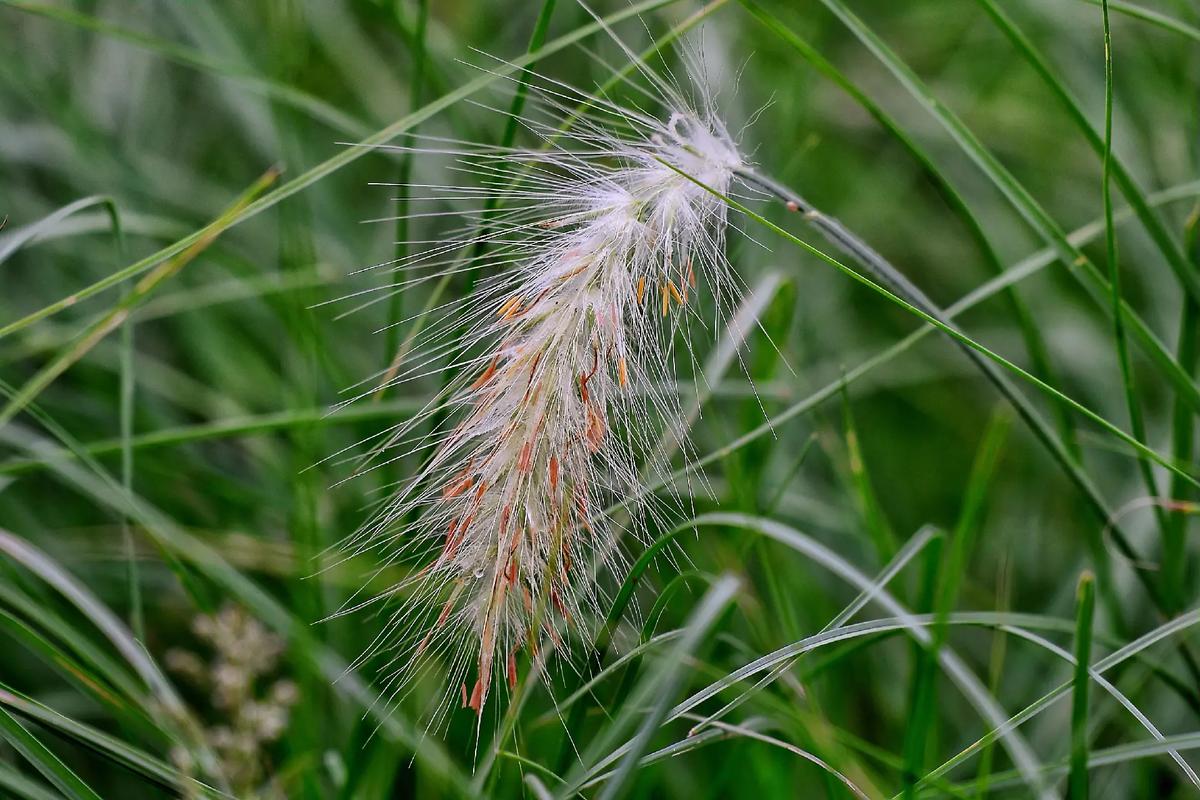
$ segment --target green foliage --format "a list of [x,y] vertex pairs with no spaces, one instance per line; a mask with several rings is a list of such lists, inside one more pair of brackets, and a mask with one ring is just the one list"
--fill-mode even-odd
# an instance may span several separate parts
[[[599,19],[574,0],[291,0],[257,3],[0,0],[0,485],[0,797],[47,798],[738,797],[1185,797],[1200,790],[1190,754],[1200,748],[1199,579],[1189,533],[1195,510],[1200,197],[1200,10],[1186,0],[1022,0],[950,4],[936,0],[648,0],[592,3]],[[679,403],[692,443],[649,442],[673,469],[606,510],[617,522],[647,496],[687,509],[633,542],[604,619],[578,620],[573,661],[520,659],[516,690],[427,732],[426,713],[443,690],[436,674],[397,688],[384,658],[362,660],[395,608],[380,602],[346,616],[337,610],[386,595],[413,567],[374,553],[339,561],[337,546],[418,463],[411,455],[345,482],[381,431],[418,413],[446,384],[436,372],[326,413],[409,354],[438,306],[470,289],[476,269],[384,294],[379,266],[409,253],[396,240],[437,238],[437,216],[405,218],[419,191],[372,184],[446,182],[451,159],[372,147],[440,139],[540,147],[518,119],[537,100],[526,84],[538,76],[645,105],[630,51],[659,74],[684,74],[676,42],[703,24],[702,46],[721,110],[760,173],[833,215],[933,300],[925,306],[824,240],[779,201],[738,194],[728,252],[743,287],[731,325],[686,333],[693,357],[677,357]],[[228,616],[244,618],[274,659],[212,627]],[[696,302],[709,320],[716,308],[701,274]]]

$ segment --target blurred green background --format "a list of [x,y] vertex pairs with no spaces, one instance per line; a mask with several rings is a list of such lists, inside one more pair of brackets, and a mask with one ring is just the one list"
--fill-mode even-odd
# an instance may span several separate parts
[[[1016,377],[1075,471],[1075,481],[945,335],[906,339],[922,322],[752,218],[736,217],[728,254],[759,308],[760,329],[744,343],[742,365],[678,379],[682,406],[703,402],[687,457],[707,479],[677,485],[693,523],[639,579],[620,621],[585,620],[572,658],[477,720],[466,710],[426,736],[421,714],[442,687],[430,680],[391,703],[382,662],[345,671],[387,622],[371,612],[320,622],[362,586],[382,592],[407,568],[355,559],[319,574],[321,553],[355,531],[391,483],[412,472],[411,458],[347,483],[357,443],[418,409],[441,388],[437,375],[328,416],[327,410],[386,367],[407,326],[382,334],[394,304],[325,303],[388,280],[368,267],[397,256],[397,237],[436,238],[437,221],[363,223],[404,213],[392,181],[457,181],[446,160],[346,147],[449,95],[418,132],[487,144],[501,142],[512,82],[497,79],[470,97],[451,94],[543,39],[557,51],[537,61],[537,72],[591,92],[629,60],[603,33],[558,47],[593,21],[575,0],[345,0],[0,2],[0,315],[0,797],[354,798],[559,795],[659,797],[1039,797],[1178,798],[1200,791],[1186,765],[1200,743],[1200,671],[1193,656],[1198,585],[1189,528],[1200,264],[1187,221],[1200,194],[1200,8],[1191,0],[1112,2],[1114,235],[1130,350],[1126,372],[1116,345],[1103,214],[1105,70],[1101,5],[1083,0],[794,0],[656,2],[613,28],[637,52],[686,30],[699,38],[723,114],[753,162],[847,224],[943,306],[986,287],[959,322],[964,332],[1143,441],[1178,470],[1140,460],[1126,442]],[[879,574],[892,600],[853,605],[849,624],[924,612],[919,635],[870,623],[737,683],[735,669],[824,630]],[[754,210],[837,256],[784,209],[756,201]],[[665,712],[717,681],[721,691],[676,719]],[[1107,685],[1072,670],[1073,651],[1105,666]],[[1076,586],[1085,570],[1097,575],[1094,622]],[[427,285],[400,298],[403,317],[429,301]],[[996,725],[1021,712],[1037,714],[996,743]],[[628,16],[628,3],[597,0],[595,12]],[[697,333],[691,343],[701,364],[716,342]],[[1014,267],[1012,294],[988,281]],[[669,47],[653,68],[681,68]]]

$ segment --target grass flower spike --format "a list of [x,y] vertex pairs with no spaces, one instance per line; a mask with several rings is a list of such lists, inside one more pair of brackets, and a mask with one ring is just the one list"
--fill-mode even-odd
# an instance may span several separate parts
[[[727,193],[743,160],[726,129],[705,102],[698,111],[677,90],[658,81],[664,111],[660,117],[595,99],[565,137],[560,122],[576,94],[562,84],[539,90],[534,102],[550,121],[522,120],[547,145],[540,150],[434,149],[456,159],[456,168],[479,179],[480,187],[436,186],[430,199],[485,201],[489,209],[458,212],[469,222],[462,235],[428,246],[398,265],[406,271],[434,270],[397,288],[465,268],[447,255],[473,249],[483,278],[466,299],[450,303],[388,385],[441,369],[451,374],[445,393],[417,419],[392,431],[380,451],[422,452],[423,465],[353,541],[358,548],[380,547],[423,564],[398,590],[406,599],[394,612],[391,635],[373,650],[393,647],[394,689],[402,688],[434,658],[449,664],[453,698],[480,714],[496,684],[516,685],[520,650],[535,658],[543,641],[559,647],[576,621],[595,618],[604,597],[596,576],[621,566],[616,525],[601,510],[613,500],[636,494],[645,460],[653,470],[659,428],[679,425],[679,401],[661,388],[672,383],[675,331],[700,318],[690,303],[701,284],[714,288],[718,320],[732,296],[733,277],[725,257],[726,204],[712,191]],[[641,514],[658,512],[644,502],[627,528],[637,534]]]

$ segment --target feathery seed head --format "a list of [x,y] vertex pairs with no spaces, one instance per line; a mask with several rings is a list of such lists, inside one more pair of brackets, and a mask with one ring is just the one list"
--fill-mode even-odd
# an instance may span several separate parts
[[[353,550],[384,549],[390,558],[412,558],[423,564],[399,589],[406,597],[394,612],[389,630],[364,657],[392,645],[393,688],[399,690],[431,664],[445,661],[457,701],[480,714],[495,684],[515,686],[519,650],[536,660],[543,645],[559,648],[576,622],[595,618],[604,599],[597,576],[622,565],[617,527],[602,511],[613,499],[634,497],[642,480],[639,455],[655,469],[652,428],[679,420],[678,400],[660,388],[669,383],[673,309],[684,311],[701,278],[717,290],[733,282],[724,254],[725,204],[714,192],[727,194],[743,159],[718,118],[691,110],[678,91],[654,78],[667,110],[663,119],[579,94],[559,83],[535,96],[552,121],[521,120],[548,145],[540,150],[453,149],[458,168],[480,177],[475,194],[448,185],[436,194],[449,203],[468,197],[489,201],[488,211],[464,212],[470,233],[424,249],[401,267],[419,269],[461,248],[473,248],[485,277],[466,299],[447,305],[442,322],[423,335],[423,352],[386,380],[391,385],[420,376],[432,367],[452,377],[442,398],[416,421],[394,428],[380,450],[410,443],[412,453],[425,453],[422,467],[351,541]],[[590,105],[565,137],[557,122],[574,96]],[[628,530],[639,533],[638,514],[658,512],[648,502],[636,509]],[[407,439],[420,422],[436,422],[433,432]]]

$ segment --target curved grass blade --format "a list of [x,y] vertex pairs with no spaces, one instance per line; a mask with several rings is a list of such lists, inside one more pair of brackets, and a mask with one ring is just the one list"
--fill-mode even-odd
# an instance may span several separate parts
[[187,776],[175,768],[116,737],[65,716],[38,702],[0,684],[0,705],[12,711],[49,728],[165,789],[174,791],[183,795],[210,798],[232,799],[232,796]]
[[1078,582],[1078,607],[1075,643],[1075,665],[1072,692],[1071,737],[1071,750],[1069,784],[1069,795],[1072,800],[1088,800],[1088,740],[1087,721],[1088,717],[1089,671],[1094,603],[1094,577],[1086,572]]
[[110,642],[132,668],[157,700],[165,714],[159,713],[161,724],[174,730],[208,774],[221,777],[220,761],[203,740],[200,725],[173,686],[144,648],[134,639],[129,630],[111,610],[85,586],[32,544],[0,528],[0,552],[36,575],[76,607]]
[[[768,421],[704,456],[693,460],[671,474],[649,484],[606,509],[605,513],[610,514],[664,487],[674,483],[777,429],[792,418],[808,412],[873,370],[906,352],[937,329],[934,325],[926,325],[846,372],[839,378],[791,405]],[[1045,248],[1006,270],[1004,274],[988,281],[945,309],[946,318],[952,320],[1002,291],[1004,287],[1015,284],[1055,263],[1056,257],[1053,248]],[[1191,182],[1152,196],[1155,204],[1191,197],[1200,193],[1200,182]],[[1103,220],[1082,227],[1071,234],[1075,246],[1080,246],[1103,233]],[[1118,219],[1128,218],[1128,211],[1117,214]]]
[[174,276],[230,226],[241,211],[277,178],[278,172],[272,168],[257,181],[222,214],[204,229],[209,232],[170,260],[160,265],[139,281],[111,310],[81,333],[72,345],[68,346],[32,377],[10,399],[0,412],[0,429],[7,424],[60,375],[110,333],[124,324],[135,308],[146,300],[160,284]]
[[[1139,708],[1119,689],[1112,683],[1089,667],[1087,679],[1093,681],[1105,691],[1157,740],[1162,741],[1166,739],[1161,732]],[[1042,637],[1025,628],[1002,626],[999,630],[1019,637],[1035,644],[1050,652],[1072,665],[1074,680],[1079,681],[1077,670],[1079,662],[1076,656]],[[1192,785],[1200,791],[1200,777],[1177,751],[1172,750],[1167,753]],[[1073,628],[1078,630],[1078,618]],[[1096,720],[1096,727],[1100,725],[1100,720]],[[1093,631],[1092,638],[1096,638]]]
[[[4,631],[16,642],[35,654],[48,666],[85,694],[110,711],[129,729],[150,740],[161,739],[165,732],[144,709],[148,704],[146,696],[128,681],[125,686],[104,685],[110,681],[107,677],[89,671],[88,667],[29,625],[9,612],[0,609],[0,630]],[[130,702],[125,695],[131,695],[136,699]]]
[[[663,659],[661,670],[647,677],[624,705],[622,711],[600,734],[589,749],[592,759],[615,743],[646,703],[651,703],[650,709],[623,754],[612,776],[606,783],[599,797],[603,800],[612,800],[623,795],[644,752],[668,712],[672,698],[681,686],[687,661],[698,648],[710,629],[736,595],[738,581],[730,575],[719,580],[707,593],[693,613],[669,652]],[[558,795],[568,798],[592,776],[586,771],[572,778]]]
[[88,209],[98,206],[103,207],[108,218],[108,228],[119,238],[121,227],[120,215],[114,200],[110,196],[96,195],[79,199],[58,209],[35,222],[9,232],[0,241],[0,265],[20,249],[42,237],[50,235],[63,221]]
[[[469,783],[459,767],[438,743],[426,737],[373,692],[342,658],[319,641],[304,622],[295,618],[283,605],[232,566],[213,548],[185,531],[166,515],[136,495],[127,495],[101,466],[77,451],[76,456],[82,463],[66,460],[52,460],[49,465],[55,476],[101,506],[117,513],[128,513],[160,547],[173,556],[190,563],[217,586],[244,605],[266,624],[289,640],[297,656],[297,663],[319,675],[340,695],[360,707],[378,723],[379,733],[412,749],[416,759],[445,780],[448,788],[458,795],[471,795]],[[0,432],[1,437],[34,455],[45,457],[49,443],[10,426]],[[50,425],[56,436],[70,447],[75,444],[66,433]]]
[[[1111,10],[1154,25],[1166,30],[1182,35],[1200,42],[1200,28],[1194,27],[1164,13],[1122,0],[1108,0],[1108,5]],[[1082,0],[1093,5],[1100,6],[1104,0]]]
[[[1041,713],[1069,693],[1073,682],[1069,681],[1060,684],[1001,725],[991,731],[931,772],[922,779],[923,783],[942,778],[952,769],[992,742]],[[1091,670],[1093,677],[1104,673],[1158,643],[1200,624],[1200,608],[1176,617],[1113,652],[1092,665]]]
[[48,306],[0,327],[0,338],[6,337],[93,295],[153,268],[159,264],[178,255],[219,230],[227,230],[257,215],[371,152],[413,126],[479,92],[491,84],[593,35],[602,28],[670,5],[679,0],[641,0],[597,21],[585,24],[551,41],[538,50],[501,65],[362,139],[357,146],[348,148],[311,168],[246,206],[219,227],[216,221]]
[[4,761],[0,761],[0,787],[11,792],[13,797],[22,800],[62,800],[62,795],[49,790],[18,772],[16,768]]
[[[822,628],[820,632],[825,633],[842,627],[877,596],[903,569],[907,564],[932,543],[940,543],[941,534],[935,529],[927,525],[921,529],[903,545],[884,569],[877,575],[868,588],[861,591],[857,597]],[[702,729],[708,722],[723,717],[749,699],[755,694],[782,675],[800,661],[798,657],[790,661],[782,663],[754,685],[693,727],[689,733],[693,734]],[[833,663],[834,659],[830,659],[827,663],[809,673],[810,676],[817,674]],[[940,545],[934,544],[927,555],[927,560],[934,549]],[[910,728],[915,726],[910,721]]]
[[[147,700],[144,685],[120,662],[114,659],[103,649],[96,646],[88,636],[81,636],[73,626],[46,606],[5,582],[0,584],[0,601],[12,609],[19,618],[19,623],[35,635],[41,635],[67,650],[70,660],[83,665],[85,679],[93,681],[98,677],[103,681],[103,688],[121,693],[125,699],[140,706],[148,713],[151,709]],[[6,621],[6,626],[11,630],[13,626]],[[18,636],[27,641],[28,636]]]
[[0,708],[0,735],[41,774],[71,800],[102,800],[96,793],[35,737],[31,734],[4,708]]
[[[646,766],[696,750],[703,746],[728,739],[733,738],[735,734],[714,728],[657,750],[643,757],[640,761],[640,766]],[[587,789],[599,784],[613,776],[614,771],[609,771],[592,778],[579,789]],[[753,729],[766,726],[758,720],[749,720],[742,726]]]
[[[921,106],[931,114],[1041,238],[1054,247],[1061,261],[1073,276],[1081,276],[1083,285],[1098,305],[1108,311],[1110,294],[1106,279],[1091,260],[1073,244],[1045,210],[952,111],[937,99],[927,85],[885,44],[881,38],[840,0],[820,0],[893,75]],[[1124,325],[1161,374],[1195,409],[1200,410],[1200,390],[1184,372],[1150,328],[1123,300],[1120,310]],[[1185,285],[1200,300],[1200,278]]]
[[[996,275],[1004,274],[1004,266],[982,227],[962,196],[935,162],[906,130],[863,90],[803,38],[754,0],[742,0],[743,6],[768,29],[794,50],[819,72],[834,83],[871,115],[914,159],[963,226],[989,269]],[[1003,293],[1020,331],[1035,374],[1052,384],[1058,383],[1057,374],[1051,363],[1048,348],[1027,307],[1014,288],[1010,286]],[[1072,416],[1061,404],[1054,404],[1055,417],[1065,446],[1077,458],[1079,453]]]
[[20,11],[77,27],[136,47],[173,63],[232,80],[272,100],[297,109],[335,129],[357,138],[368,135],[371,129],[362,121],[319,98],[294,87],[265,78],[243,69],[223,63],[189,47],[121,26],[69,8],[20,0],[0,0],[0,4]]
[[86,587],[33,545],[5,530],[0,528],[0,552],[32,572],[61,594],[100,630],[170,713],[182,717],[187,715],[186,705],[149,655],[131,636],[127,627]]
[[[775,521],[741,514],[713,513],[699,516],[687,523],[688,527],[725,526],[754,531],[777,541],[812,559],[862,591],[869,590],[876,585],[871,579],[831,550],[795,529]],[[937,653],[937,659],[950,679],[955,682],[976,711],[992,725],[1002,724],[1004,719],[1002,708],[954,651],[947,647]],[[1021,736],[1005,740],[1004,746],[1027,781],[1030,791],[1038,797],[1052,797],[1053,793],[1038,777],[1038,760],[1028,744]],[[747,665],[676,706],[667,717],[673,720],[750,672]],[[906,622],[912,615],[886,590],[878,589],[874,601]],[[931,634],[919,625],[908,629],[909,634],[918,642],[927,646],[932,640]],[[839,631],[829,631],[819,635],[835,640]]]
[[1170,266],[1180,284],[1194,300],[1200,301],[1200,273],[1195,270],[1178,244],[1146,202],[1145,195],[1121,161],[1112,151],[1112,65],[1108,5],[1101,3],[1104,26],[1105,54],[1105,118],[1103,135],[1095,130],[1079,103],[1057,76],[1047,61],[1006,12],[999,7],[994,0],[976,0],[1052,92],[1103,164],[1106,188],[1110,177],[1118,186],[1145,229]]

